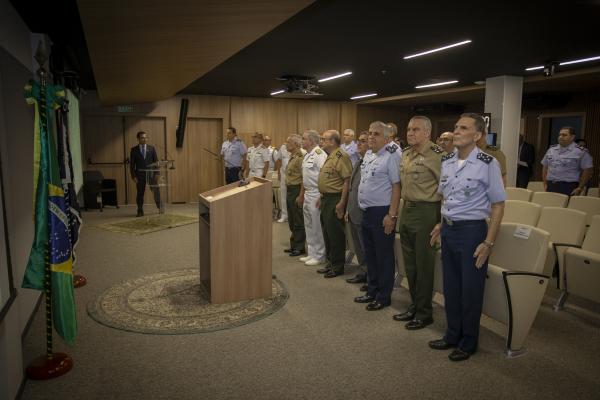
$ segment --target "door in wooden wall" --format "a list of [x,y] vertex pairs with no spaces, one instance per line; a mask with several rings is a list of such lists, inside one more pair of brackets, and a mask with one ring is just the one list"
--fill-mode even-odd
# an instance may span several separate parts
[[[137,132],[144,131],[147,135],[147,143],[155,147],[159,160],[167,159],[166,144],[166,123],[165,118],[159,117],[124,117],[124,133],[125,147],[127,150],[127,158],[130,154],[130,149],[138,144],[137,137]],[[128,204],[136,205],[136,185],[131,179],[129,173],[129,164],[127,164],[128,184]],[[144,200],[144,204],[153,205],[154,201],[153,196],[150,190],[146,189]],[[171,199],[162,199],[168,202]]]
[[101,172],[106,179],[115,179],[117,188],[117,196],[119,204],[126,204],[126,180],[130,177],[125,175],[126,169],[124,162],[126,157],[125,152],[123,133],[123,117],[117,116],[96,116],[84,115],[82,119],[83,165],[84,170],[97,170]]
[[[184,174],[178,177],[178,181],[185,184],[186,202],[197,202],[199,193],[218,187],[224,184],[223,162],[209,152],[220,154],[220,150],[223,139],[223,124],[222,119],[196,118],[188,118],[185,134],[184,144],[178,157],[177,174]],[[184,175],[186,179],[181,179]]]

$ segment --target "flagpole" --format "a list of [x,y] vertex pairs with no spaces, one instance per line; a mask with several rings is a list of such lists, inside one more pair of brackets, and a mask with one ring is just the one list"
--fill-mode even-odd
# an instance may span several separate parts
[[[26,369],[27,376],[31,379],[41,380],[54,378],[63,375],[72,369],[73,361],[71,357],[64,353],[53,353],[53,346],[52,298],[52,282],[49,253],[50,245],[48,240],[45,246],[45,251],[44,262],[45,266],[44,281],[46,324],[46,355],[36,358]],[[48,136],[46,93],[47,75],[44,65],[47,58],[43,44],[40,41],[35,57],[40,67],[37,71],[40,81],[40,98],[39,107],[41,130],[42,134]],[[48,185],[47,181],[42,184]]]

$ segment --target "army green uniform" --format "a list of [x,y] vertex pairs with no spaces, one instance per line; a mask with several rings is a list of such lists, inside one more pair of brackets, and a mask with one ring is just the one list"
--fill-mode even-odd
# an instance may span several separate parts
[[340,274],[344,272],[346,245],[345,231],[343,223],[343,220],[337,218],[335,207],[340,201],[345,180],[350,178],[352,173],[352,165],[349,156],[339,148],[329,154],[325,162],[320,171],[318,181],[318,187],[321,194],[321,222],[326,250],[327,267],[336,274]]
[[500,166],[501,173],[503,181],[505,182],[507,173],[506,158],[505,154],[496,146],[486,144],[484,148],[480,149],[484,152],[490,155],[495,158],[498,162]]
[[401,196],[404,200],[404,204],[400,221],[401,244],[412,303],[407,312],[415,315],[415,319],[427,321],[432,319],[432,299],[435,257],[435,251],[430,245],[430,234],[436,224],[440,222],[440,207],[441,195],[437,193],[441,170],[441,159],[444,153],[443,149],[427,140],[419,153],[412,146],[404,151],[400,171],[402,189]]
[[285,171],[286,187],[287,191],[286,196],[286,203],[288,211],[288,224],[291,232],[290,243],[290,249],[295,250],[304,251],[305,239],[305,233],[303,212],[301,207],[296,203],[296,199],[299,195],[302,181],[302,166],[303,154],[299,148],[291,153],[289,162]]

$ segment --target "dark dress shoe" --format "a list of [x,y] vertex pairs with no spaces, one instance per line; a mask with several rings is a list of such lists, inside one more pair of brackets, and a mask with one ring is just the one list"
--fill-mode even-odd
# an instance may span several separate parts
[[365,284],[361,286],[359,290],[362,292],[366,292],[368,290],[368,286],[369,285]]
[[317,273],[322,274],[326,274],[331,271],[331,268],[327,266],[323,268],[321,268],[316,270]]
[[387,304],[384,304],[378,301],[375,301],[370,303],[366,306],[366,310],[371,311],[377,311],[382,309],[388,306]]
[[357,283],[365,283],[366,281],[366,276],[363,274],[358,274],[352,278],[346,279],[346,282],[354,284]]
[[417,330],[422,329],[429,325],[433,323],[433,319],[429,318],[424,320],[414,319],[409,322],[404,327],[408,330]]
[[143,210],[139,209],[137,211],[136,217],[139,217],[144,216]]
[[343,272],[336,272],[332,270],[330,270],[330,271],[324,274],[324,278],[332,278],[336,277],[340,275],[343,275]]
[[448,358],[452,361],[457,361],[455,362],[467,360],[470,356],[471,354],[468,352],[463,351],[459,349],[454,349],[448,356]]
[[402,313],[394,315],[393,318],[396,321],[412,321],[414,318],[415,314],[407,311]]
[[437,350],[446,350],[455,347],[455,345],[448,343],[442,338],[442,339],[430,341],[428,344],[430,348]]
[[294,250],[289,253],[290,258],[291,257],[294,257],[299,256],[305,254],[305,251],[301,250]]
[[286,253],[290,253],[295,250],[291,249],[293,248],[289,248],[282,250]]
[[370,296],[367,294],[365,294],[365,295],[357,297],[354,300],[354,302],[359,303],[369,303],[374,301],[375,299],[375,297],[374,296]]

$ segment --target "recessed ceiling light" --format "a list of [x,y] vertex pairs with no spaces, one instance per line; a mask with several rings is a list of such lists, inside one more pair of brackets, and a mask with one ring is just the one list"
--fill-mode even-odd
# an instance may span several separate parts
[[346,73],[339,74],[337,75],[324,78],[318,80],[318,82],[323,82],[339,78],[350,75],[353,73],[351,72],[344,72]]
[[269,94],[273,96],[276,95],[281,94],[285,92],[285,90],[278,90],[280,91],[276,91]]
[[411,55],[407,56],[404,57],[405,60],[408,59],[417,57],[444,50],[455,47],[467,44],[473,42],[470,40],[467,40],[452,44],[438,48]]
[[600,56],[595,56],[597,57],[593,57],[582,59],[575,60],[564,62],[562,62],[558,65],[566,65],[578,63],[591,61],[600,60]]
[[377,93],[370,93],[372,94],[367,94],[355,96],[351,97],[352,100],[364,98],[370,97],[377,96]]
[[485,81],[479,80],[480,81],[475,81],[474,84],[479,85],[485,85],[486,83]]
[[458,82],[458,80],[454,80],[452,81],[442,82],[438,83],[421,85],[414,87],[418,89],[425,88],[434,87],[439,86],[453,84]]

